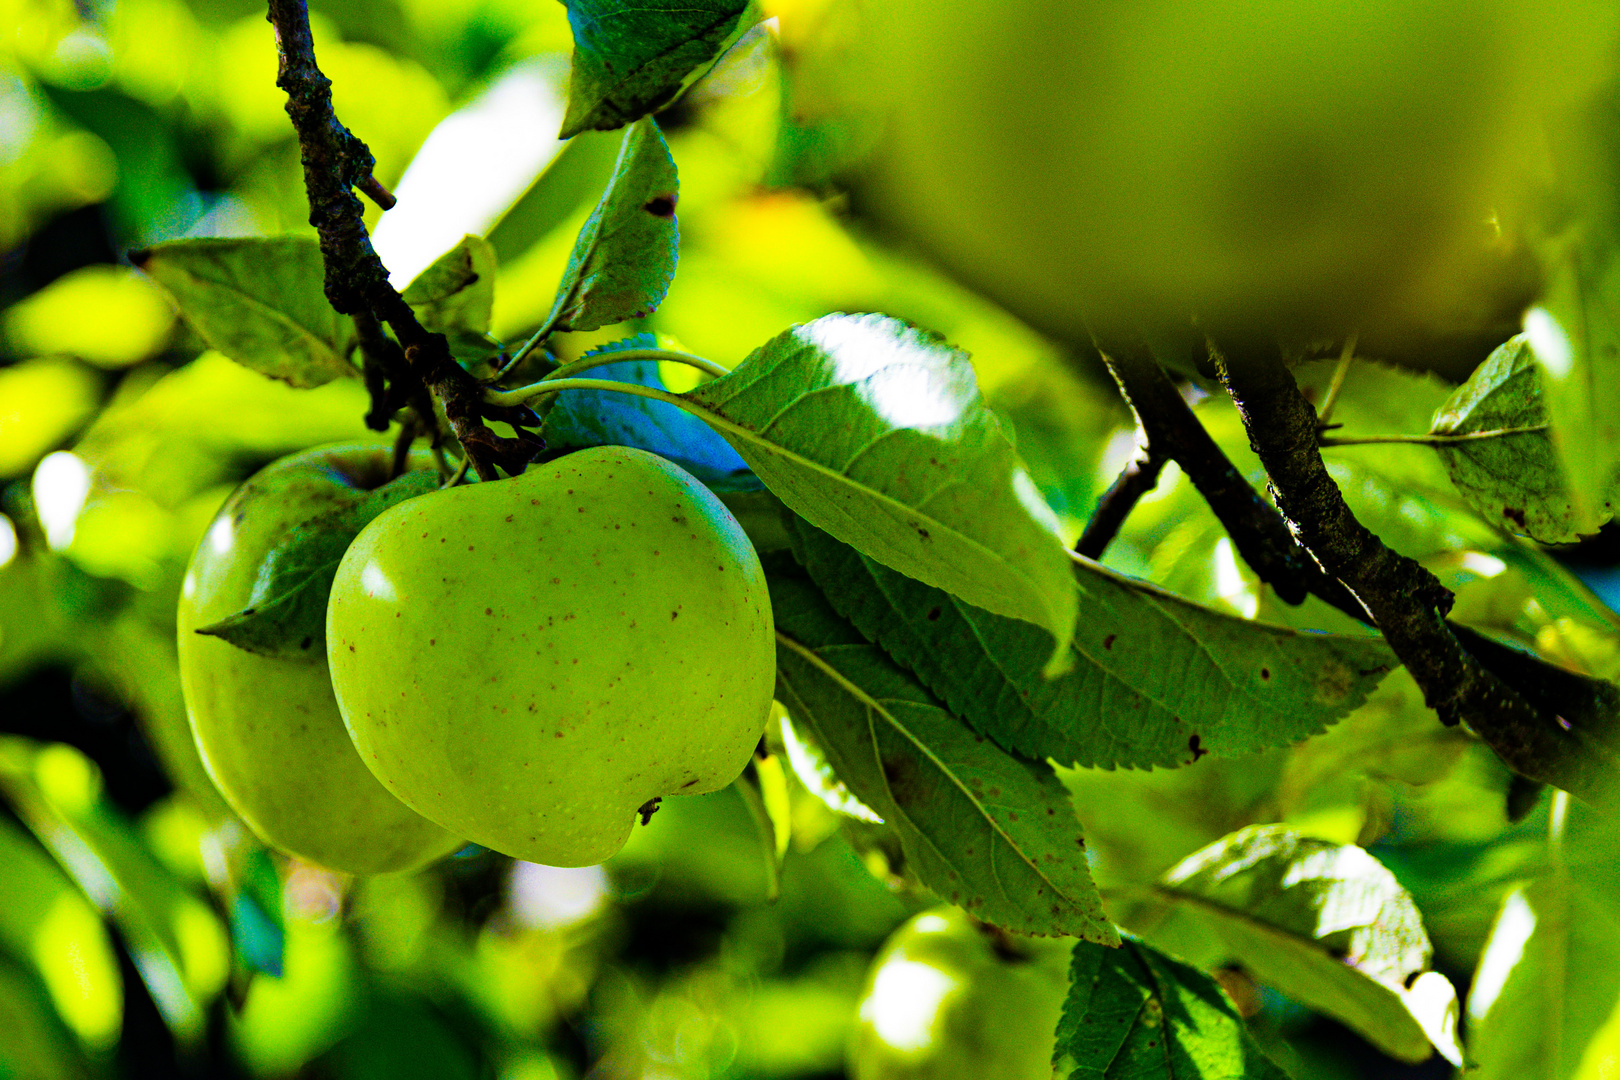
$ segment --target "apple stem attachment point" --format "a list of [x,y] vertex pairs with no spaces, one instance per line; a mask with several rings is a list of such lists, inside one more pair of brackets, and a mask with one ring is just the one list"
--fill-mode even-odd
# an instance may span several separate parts
[[637,811],[640,819],[640,824],[644,826],[648,825],[662,802],[662,797],[653,797],[639,807]]

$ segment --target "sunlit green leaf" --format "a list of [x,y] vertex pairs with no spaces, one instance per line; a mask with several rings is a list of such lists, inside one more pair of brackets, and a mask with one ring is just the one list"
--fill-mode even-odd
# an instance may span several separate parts
[[1620,1005],[1620,911],[1613,818],[1570,803],[1567,835],[1556,842],[1557,854],[1541,877],[1507,894],[1480,960],[1468,1000],[1469,1054],[1481,1080],[1515,1080],[1531,1076],[1551,1080],[1596,1080],[1604,1071],[1585,1067],[1589,1058],[1610,1056],[1609,1069],[1620,1056],[1613,1047],[1593,1044]]
[[0,1075],[19,1080],[80,1080],[90,1075],[88,1064],[59,1019],[54,1015],[49,998],[24,971],[0,959]]
[[678,247],[676,216],[679,188],[675,165],[656,122],[646,117],[627,129],[609,185],[579,234],[562,277],[548,324],[557,331],[589,330],[650,314],[666,296],[675,270]]
[[1442,444],[1437,448],[1459,490],[1482,515],[1511,530],[1523,532],[1544,543],[1568,543],[1578,540],[1575,506],[1571,503],[1553,442],[1547,430],[1520,430],[1546,428],[1547,412],[1542,393],[1542,375],[1526,336],[1519,335],[1497,348],[1433,417],[1432,434],[1450,436],[1514,430],[1519,433]]
[[1117,950],[1082,941],[1076,945],[1071,968],[1071,986],[1058,1027],[1053,1077],[1063,1080],[1285,1080],[1287,1076],[1259,1050],[1218,985],[1210,977],[1138,941],[1126,938]]
[[1028,757],[1084,766],[1172,766],[1190,763],[1207,753],[1236,756],[1305,739],[1359,705],[1395,663],[1381,640],[1298,633],[1213,612],[1084,562],[1075,564],[1081,611],[1070,647],[1074,669],[1057,679],[1042,678],[1050,640],[1029,624],[998,616],[886,568],[797,518],[791,524],[796,554],[834,607],[980,732]]
[[324,266],[317,242],[301,237],[180,240],[131,254],[136,264],[166,289],[185,318],[212,347],[246,367],[299,387],[315,386],[356,373],[348,357],[354,333],[350,319],[333,310],[324,293]]
[[1230,960],[1297,1001],[1344,1022],[1392,1057],[1415,1062],[1429,1057],[1431,1042],[1454,1064],[1462,1064],[1456,1034],[1457,994],[1443,975],[1428,970],[1432,949],[1416,905],[1390,872],[1362,848],[1302,837],[1282,826],[1264,825],[1245,828],[1188,857],[1163,877],[1159,894],[1186,908],[1226,946]]
[[783,566],[769,581],[779,637],[777,695],[796,722],[809,727],[840,778],[860,800],[898,830],[910,869],[936,893],[983,919],[1023,933],[1072,935],[1111,944],[1117,939],[1087,869],[1085,845],[1064,790],[1047,765],[1014,758],[978,736],[832,611],[812,585]]
[[748,0],[658,0],[630,5],[619,0],[565,0],[575,43],[568,107],[560,137],[565,138],[589,129],[611,130],[644,116],[672,100],[688,82],[703,71],[747,26],[742,17],[749,8]]
[[684,395],[724,419],[719,429],[770,490],[804,519],[891,568],[999,615],[1025,620],[1051,633],[1046,672],[1055,673],[1067,666],[1078,606],[1069,556],[1056,534],[1056,522],[1036,492],[999,422],[984,406],[966,356],[937,338],[888,317],[833,315],[788,330],[757,350],[731,372]]
[[109,934],[94,908],[38,846],[8,820],[0,819],[0,938],[0,949],[33,967],[46,988],[57,1013],[73,1033],[89,1048],[105,1050],[117,1042],[123,1011],[123,984]]
[[81,752],[62,744],[39,744],[10,736],[0,743],[0,786],[27,825],[95,902],[111,915],[127,943],[136,966],[165,1020],[179,1038],[189,1041],[202,1035],[207,1003],[224,987],[230,961],[224,933],[214,913],[146,850],[134,828],[101,795],[99,770]]

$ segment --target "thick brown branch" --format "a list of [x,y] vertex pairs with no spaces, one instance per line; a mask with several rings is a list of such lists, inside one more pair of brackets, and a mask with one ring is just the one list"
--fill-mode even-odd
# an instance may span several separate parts
[[[268,0],[268,18],[276,31],[279,63],[277,85],[289,95],[286,108],[298,136],[312,223],[319,236],[325,269],[325,292],[336,310],[386,323],[402,348],[404,363],[398,363],[374,340],[366,351],[368,384],[373,390],[372,424],[404,403],[415,405],[420,423],[431,423],[434,413],[422,390],[436,395],[481,480],[496,479],[496,464],[515,475],[545,446],[539,437],[519,429],[518,438],[497,437],[482,421],[487,417],[523,423],[534,415],[498,415],[481,405],[482,387],[454,361],[444,336],[427,331],[388,280],[388,272],[374,250],[363,222],[363,206],[353,189],[358,185],[381,204],[391,205],[393,196],[372,177],[375,162],[367,147],[339,122],[332,109],[330,83],[316,63],[305,0]],[[383,395],[376,392],[379,366],[387,386]]]
[[[1614,767],[1615,754],[1554,709],[1561,699],[1552,686],[1545,701],[1530,701],[1482,665],[1445,620],[1452,596],[1424,567],[1390,550],[1355,518],[1323,464],[1317,444],[1317,416],[1280,359],[1259,348],[1218,355],[1217,365],[1243,419],[1252,446],[1269,474],[1276,503],[1304,546],[1363,606],[1444,722],[1466,721],[1515,772],[1556,785],[1592,803],[1608,804],[1615,796],[1606,776]],[[1537,664],[1534,674],[1512,680],[1520,686],[1535,686],[1546,680],[1546,668]],[[1514,663],[1512,650],[1494,647],[1493,667]],[[1470,633],[1471,645],[1478,650],[1486,640]],[[1521,657],[1518,662],[1527,666],[1535,661]]]

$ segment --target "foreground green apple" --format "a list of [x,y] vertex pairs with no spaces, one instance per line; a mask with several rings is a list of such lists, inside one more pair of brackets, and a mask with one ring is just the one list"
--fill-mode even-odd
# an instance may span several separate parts
[[[412,869],[457,848],[460,841],[395,799],[365,768],[347,735],[332,692],[325,659],[318,649],[309,659],[271,658],[195,632],[247,607],[262,563],[275,545],[302,524],[352,505],[388,478],[389,449],[376,446],[339,446],[312,450],[277,461],[248,480],[226,502],[196,550],[184,579],[178,614],[180,677],[195,738],[208,772],[231,807],[271,846],[336,870],[364,874]],[[424,456],[412,464],[431,464]]]
[[947,906],[917,915],[893,934],[874,961],[860,1005],[849,1057],[853,1080],[1050,1080],[1056,1028],[1066,994],[1072,940],[1010,937],[976,923],[959,909]]
[[522,859],[562,867],[599,863],[623,847],[640,807],[657,797],[715,791],[737,778],[762,734],[773,693],[774,641],[768,595],[759,561],[738,524],[714,496],[684,470],[643,450],[600,446],[563,457],[510,480],[463,486],[402,504],[380,515],[358,535],[339,567],[328,608],[327,641],[333,683],[345,722],[367,765],[402,801],[461,836]]
[[1611,0],[1078,0],[832,0],[858,21],[835,16],[796,50],[808,119],[835,115],[863,117],[870,151],[857,177],[862,210],[1018,315],[1063,338],[1085,340],[1087,323],[1209,322],[1367,332],[1391,321],[1447,315],[1498,259],[1490,253],[1493,217],[1506,227],[1547,166],[1543,127],[1614,75],[1618,6]]

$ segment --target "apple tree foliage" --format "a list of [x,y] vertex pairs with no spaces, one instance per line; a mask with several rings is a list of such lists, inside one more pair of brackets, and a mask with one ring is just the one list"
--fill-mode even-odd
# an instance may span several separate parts
[[[1482,725],[1444,727],[1369,613],[1323,584],[1305,528],[1306,587],[1255,555],[1244,513],[1287,537],[1244,425],[1255,399],[1231,379],[1242,414],[1202,375],[1175,396],[1202,398],[1185,416],[1152,405],[1115,369],[1136,414],[1143,488],[1129,494],[1132,465],[1108,494],[1129,518],[1098,560],[1072,551],[1102,446],[1071,462],[1078,424],[1051,398],[1083,392],[1068,375],[1025,392],[980,386],[981,359],[918,322],[879,312],[824,312],[758,336],[735,362],[689,353],[652,317],[679,286],[680,161],[652,114],[690,92],[757,22],[758,9],[729,0],[638,6],[568,0],[575,49],[560,154],[519,205],[565,204],[583,175],[600,184],[544,307],[507,339],[495,335],[502,228],[458,241],[396,293],[370,252],[356,201],[312,235],[168,240],[130,254],[209,351],[298,390],[351,381],[369,394],[368,424],[435,447],[449,483],[503,483],[527,463],[598,445],[638,446],[678,463],[717,493],[743,524],[766,566],[776,630],[776,703],[765,749],[736,785],[759,825],[773,882],[798,828],[796,798],[818,795],[886,877],[1011,933],[1077,938],[1052,1061],[1061,1078],[1278,1077],[1299,1066],[1274,1030],[1250,1024],[1256,984],[1345,1025],[1394,1060],[1419,1063],[1435,1053],[1486,1078],[1594,1076],[1620,1053],[1612,1012],[1620,1003],[1620,883],[1612,879],[1620,620],[1539,545],[1578,541],[1607,520],[1620,445],[1620,286],[1602,229],[1545,241],[1553,273],[1523,332],[1499,345],[1461,386],[1357,357],[1351,341],[1334,364],[1302,357],[1292,374],[1314,404],[1331,475],[1362,525],[1453,591],[1458,638],[1523,700],[1545,737],[1503,765]],[[57,863],[0,819],[0,933],[82,1045],[103,1050],[117,1035],[96,986],[121,985],[98,907],[130,947],[167,1023],[188,1040],[227,983],[226,951],[261,971],[277,972],[285,933],[261,851],[225,876],[223,917],[155,859],[99,791],[93,765],[69,748],[12,738],[0,744],[0,792]],[[203,631],[272,656],[321,640],[331,577],[351,537],[391,503],[424,493],[413,472],[322,529],[296,532],[265,564],[251,607]],[[1449,879],[1367,850],[1406,814],[1418,835],[1449,814],[1487,823],[1450,848]],[[346,136],[323,149],[302,129],[306,176],[373,193],[370,156],[327,106],[324,121]],[[28,647],[7,607],[101,585],[53,581],[45,560],[21,559],[4,570],[4,648]],[[1157,431],[1191,423],[1251,503],[1215,498]],[[890,291],[896,308],[948,314],[968,301],[946,284]],[[271,3],[287,70],[302,62],[294,20],[302,5]],[[1466,807],[1424,803],[1421,792],[1462,771]],[[59,944],[81,959],[71,974],[35,943],[42,910]],[[95,631],[126,656],[142,646],[116,618]],[[87,437],[127,449],[116,414]],[[24,998],[0,966],[0,1016]],[[1475,965],[1464,1031],[1455,981]],[[122,405],[134,427],[162,400]],[[1123,414],[1103,405],[1091,427],[1112,428]],[[1169,456],[1194,483],[1160,472]]]

